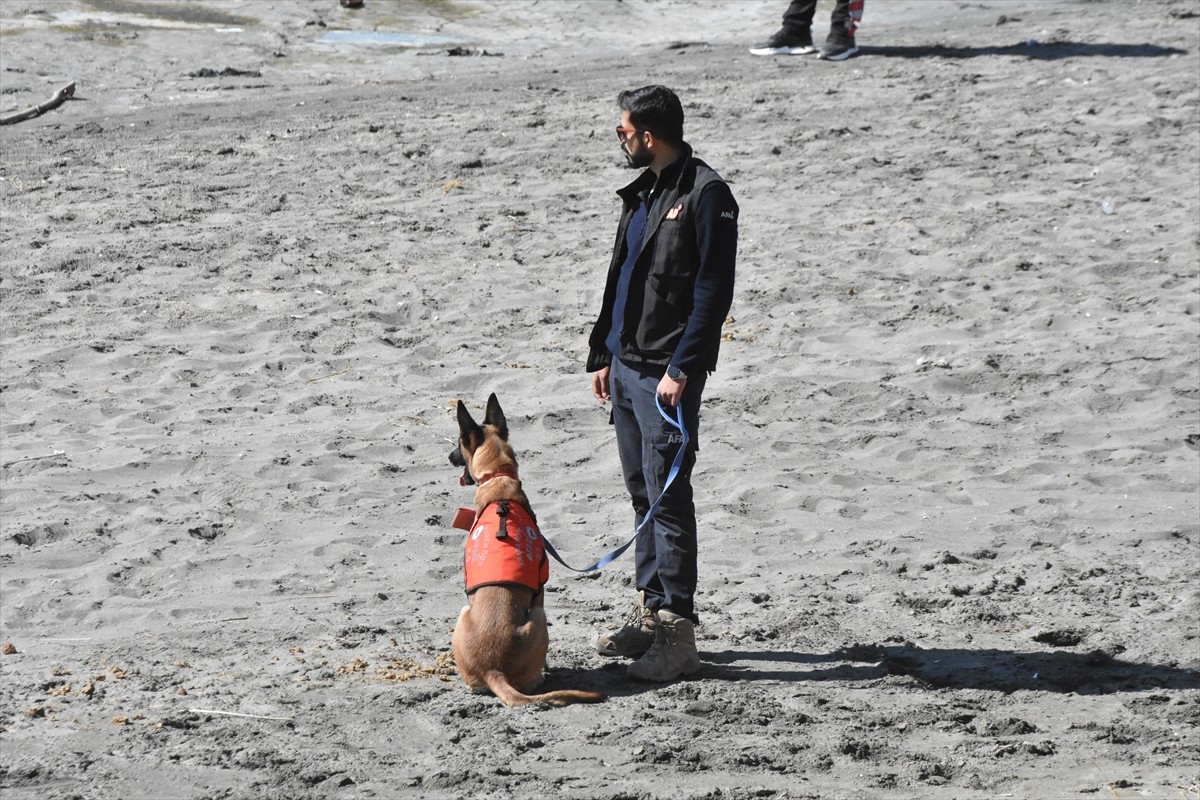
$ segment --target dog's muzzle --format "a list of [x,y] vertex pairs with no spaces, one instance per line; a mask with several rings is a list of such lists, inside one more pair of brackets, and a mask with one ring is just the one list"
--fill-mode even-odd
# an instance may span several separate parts
[[468,486],[475,485],[476,482],[471,475],[468,467],[460,449],[457,448],[449,454],[449,460],[452,465],[462,467],[463,471],[459,481],[460,486]]
[[476,482],[471,475],[468,468],[464,466],[462,474],[459,479],[460,486],[471,486],[476,484]]

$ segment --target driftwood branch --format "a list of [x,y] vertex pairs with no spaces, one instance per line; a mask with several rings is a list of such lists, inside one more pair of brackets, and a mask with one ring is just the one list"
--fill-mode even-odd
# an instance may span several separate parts
[[293,717],[286,717],[268,716],[248,714],[218,710],[204,709],[188,709],[188,713],[200,713],[254,719],[286,721],[294,721]]
[[65,451],[57,450],[49,454],[38,456],[33,456],[19,459],[3,463],[0,467],[7,469],[17,464],[33,461],[59,457],[65,455]]
[[51,98],[41,104],[0,118],[0,125],[7,125],[35,118],[63,104],[66,100],[74,95],[76,83],[72,82],[59,89]]

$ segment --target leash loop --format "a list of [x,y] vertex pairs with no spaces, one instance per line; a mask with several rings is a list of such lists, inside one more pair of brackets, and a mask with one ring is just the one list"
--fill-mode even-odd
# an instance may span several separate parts
[[620,557],[635,541],[646,525],[651,522],[669,488],[681,469],[690,440],[684,421],[681,404],[675,407],[676,416],[673,420],[664,409],[656,393],[655,404],[660,414],[664,420],[679,431],[681,436],[681,444],[674,459],[661,493],[651,505],[629,540],[619,547],[603,556],[592,565],[581,569],[572,567],[561,558],[549,540],[542,534],[542,541],[545,551],[562,566],[576,573],[588,573],[596,571]]

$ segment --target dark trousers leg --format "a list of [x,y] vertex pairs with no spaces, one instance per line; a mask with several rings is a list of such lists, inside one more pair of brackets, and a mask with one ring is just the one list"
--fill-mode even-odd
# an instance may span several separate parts
[[813,21],[818,0],[791,0],[784,14],[782,27],[790,33],[798,33],[810,31]]
[[865,0],[837,0],[831,19],[831,32],[843,32],[848,36],[853,37],[862,18]]
[[[697,581],[697,528],[690,476],[695,460],[700,401],[706,377],[702,375],[688,380],[683,400],[684,421],[693,442],[686,453],[678,473],[664,496],[652,522],[642,529],[635,544],[635,564],[638,590],[645,592],[647,606],[654,609],[666,609],[696,621],[694,599]],[[619,453],[625,482],[635,513],[635,524],[640,526],[652,502],[659,497],[681,444],[681,436],[676,428],[661,417],[655,403],[655,392],[661,376],[633,369],[617,360],[610,371],[610,392]]]
[[[843,33],[853,36],[862,17],[865,0],[837,0],[831,16],[831,32]],[[817,6],[817,0],[791,0],[783,18],[783,28],[791,32],[810,31]]]

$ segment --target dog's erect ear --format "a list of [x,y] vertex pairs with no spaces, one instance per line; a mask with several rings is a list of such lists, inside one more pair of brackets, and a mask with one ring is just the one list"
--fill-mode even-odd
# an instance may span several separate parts
[[506,418],[495,393],[492,393],[488,399],[484,423],[495,427],[498,433],[502,439],[508,440],[508,430]]
[[465,405],[460,399],[457,404],[457,415],[460,431],[460,443],[466,445],[467,449],[472,452],[482,443],[483,437],[482,429],[471,416]]

